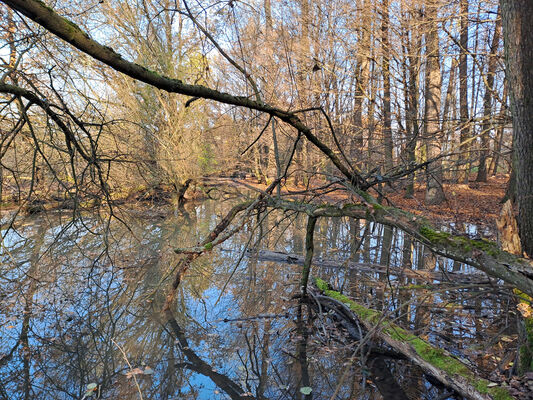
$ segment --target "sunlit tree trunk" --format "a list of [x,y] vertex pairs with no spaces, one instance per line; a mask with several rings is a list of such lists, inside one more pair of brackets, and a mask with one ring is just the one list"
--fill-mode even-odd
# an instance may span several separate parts
[[[12,70],[9,74],[16,83],[16,78],[13,72],[14,67],[15,69],[16,63],[17,55],[15,43],[15,36],[16,28],[15,23],[13,17],[13,12],[11,8],[7,8],[7,26],[6,39],[9,45],[9,63],[8,68]],[[4,178],[4,169],[2,164],[0,161],[0,208],[3,200]],[[3,151],[2,146],[4,141],[2,139],[0,142],[0,153]]]
[[[444,145],[442,151],[448,151],[448,143],[453,140],[454,134],[454,130],[456,125],[453,121],[455,120],[456,110],[454,106],[456,102],[456,79],[457,63],[456,59],[452,59],[448,80],[448,86],[446,92],[442,114],[442,123],[443,141]],[[444,160],[443,165],[446,161],[447,165],[449,160]]]
[[[357,66],[356,67],[357,75],[355,81],[354,104],[354,141],[352,157],[361,157],[364,144],[363,113],[363,107],[365,96],[368,90],[369,73],[370,35],[370,29],[367,28],[370,21],[369,15],[371,11],[371,5],[370,1],[366,0],[362,4],[362,11],[361,24],[359,28],[360,32],[358,44],[358,49],[356,59]],[[361,167],[361,160],[356,160],[355,164]]]
[[[375,148],[375,128],[376,124],[374,115],[375,111],[375,106],[377,87],[375,76],[375,63],[372,63],[370,70],[370,87],[368,113],[368,123],[367,130],[368,134],[367,143],[368,156],[367,163],[367,168],[371,169],[375,167],[375,163],[377,158],[374,156]],[[374,57],[374,53],[370,52],[372,60]]]
[[[425,132],[427,155],[427,159],[433,159],[437,157],[441,154],[441,140],[442,134],[440,130],[441,83],[441,75],[439,59],[440,54],[439,49],[438,24],[437,17],[439,3],[434,0],[428,0],[426,4],[426,12],[428,23],[427,31],[425,35],[426,39],[426,66],[425,89]],[[440,204],[444,199],[444,193],[442,187],[442,164],[440,160],[436,160],[428,167],[425,200],[426,204]]]
[[[297,63],[297,87],[299,99],[299,107],[306,108],[310,106],[310,94],[308,88],[308,67],[307,63],[310,57],[310,4],[309,0],[298,0],[298,4],[300,8],[300,38],[298,46]],[[307,143],[300,143],[297,152],[296,159],[298,170],[295,175],[295,184],[301,184],[305,183],[306,175],[304,170],[307,166],[308,155],[307,154],[308,148]]]
[[266,33],[267,38],[268,38],[272,30],[273,25],[272,21],[271,0],[264,0],[265,23]]

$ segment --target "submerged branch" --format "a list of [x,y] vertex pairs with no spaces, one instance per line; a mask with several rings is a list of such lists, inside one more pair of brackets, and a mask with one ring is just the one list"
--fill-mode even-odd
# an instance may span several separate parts
[[307,288],[310,271],[311,268],[314,249],[314,232],[317,219],[316,217],[309,216],[308,219],[306,231],[306,239],[305,241],[306,251],[301,281],[301,288],[302,294],[304,297],[307,293]]

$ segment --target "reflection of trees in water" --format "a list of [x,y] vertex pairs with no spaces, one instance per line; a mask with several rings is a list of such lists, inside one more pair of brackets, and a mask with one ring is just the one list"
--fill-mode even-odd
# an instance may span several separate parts
[[[275,212],[264,213],[223,245],[223,250],[206,254],[195,263],[180,286],[173,311],[178,328],[165,324],[160,314],[167,286],[178,257],[164,243],[182,247],[193,245],[216,221],[214,216],[229,205],[206,203],[188,210],[188,216],[127,219],[129,229],[117,222],[107,236],[88,235],[78,226],[72,225],[62,239],[55,239],[60,229],[58,221],[35,220],[18,231],[29,240],[11,246],[12,263],[4,263],[2,276],[10,275],[11,284],[2,286],[2,295],[29,299],[12,309],[2,304],[2,316],[17,318],[14,329],[2,328],[0,378],[4,398],[58,397],[82,398],[88,383],[97,382],[103,398],[136,398],[137,389],[127,374],[132,372],[117,345],[124,351],[131,366],[143,372],[150,366],[155,373],[136,375],[145,399],[196,398],[216,398],[215,390],[226,389],[241,396],[250,391],[257,399],[306,397],[298,389],[310,385],[313,389],[313,398],[324,398],[339,390],[339,396],[370,396],[379,389],[384,396],[396,380],[412,398],[427,390],[425,380],[407,363],[356,356],[346,367],[343,363],[352,356],[354,341],[342,339],[343,333],[325,325],[306,306],[299,307],[293,296],[299,292],[300,266],[263,261],[254,255],[240,257],[246,247],[304,253],[304,219]],[[461,308],[444,314],[442,305],[451,299],[465,308],[472,306],[471,315],[478,315],[490,307],[494,314],[505,310],[498,297],[465,296],[454,290],[433,293],[430,288],[412,290],[407,288],[426,281],[395,272],[398,265],[431,271],[448,266],[399,231],[372,223],[338,218],[328,222],[319,220],[316,233],[315,260],[332,258],[339,261],[339,268],[314,266],[311,274],[333,279],[345,292],[374,308],[381,308],[409,328],[425,328],[430,335],[451,318],[469,318]],[[476,322],[463,329],[446,330],[443,334],[460,344],[468,327],[477,342],[502,325],[487,328],[490,322]],[[362,272],[348,262],[390,266],[390,271]],[[98,221],[88,219],[84,222],[98,232]],[[370,372],[375,385],[366,384],[366,370]],[[379,377],[376,368],[383,369],[384,362],[389,371]],[[345,369],[348,375],[343,382],[338,382]],[[25,313],[24,304],[32,309]]]

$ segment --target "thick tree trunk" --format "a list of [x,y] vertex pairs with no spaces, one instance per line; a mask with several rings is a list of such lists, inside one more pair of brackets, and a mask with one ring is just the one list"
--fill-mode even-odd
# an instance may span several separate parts
[[513,122],[513,148],[515,160],[514,165],[516,176],[516,196],[518,207],[518,213],[519,233],[523,249],[529,256],[533,256],[533,71],[533,8],[533,0],[501,0],[501,7],[506,59],[507,77],[509,84]]
[[[427,159],[432,159],[438,157],[441,152],[440,110],[441,102],[441,75],[439,59],[439,44],[437,15],[438,11],[438,4],[433,0],[427,0],[428,30],[426,34],[426,48],[427,58],[426,62],[425,103],[425,130],[427,154]],[[445,199],[442,184],[442,180],[443,174],[441,161],[437,160],[430,165],[427,170],[427,182],[425,198],[426,204],[439,204]]]

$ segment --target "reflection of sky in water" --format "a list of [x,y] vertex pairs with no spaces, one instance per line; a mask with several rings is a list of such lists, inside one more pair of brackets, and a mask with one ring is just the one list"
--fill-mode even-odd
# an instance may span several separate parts
[[[79,396],[90,381],[101,383],[103,369],[108,368],[110,391],[129,369],[117,345],[122,347],[134,368],[144,362],[155,370],[150,384],[142,383],[150,398],[164,398],[153,389],[165,385],[169,361],[183,362],[179,351],[170,349],[168,335],[154,317],[160,309],[177,260],[170,246],[191,246],[217,224],[217,216],[230,206],[206,202],[189,211],[189,219],[171,216],[161,219],[140,218],[128,220],[134,236],[119,222],[113,221],[111,231],[107,236],[97,220],[89,218],[74,224],[59,224],[59,216],[49,215],[49,222],[37,217],[5,236],[0,256],[2,262],[0,295],[13,300],[13,306],[0,308],[0,353],[5,354],[15,345],[22,328],[24,297],[30,285],[29,272],[34,268],[39,280],[33,298],[29,343],[33,350],[30,374],[35,392],[53,399],[66,389],[65,399]],[[177,303],[177,319],[185,330],[191,349],[216,369],[243,385],[243,362],[251,369],[250,357],[261,355],[261,347],[268,335],[269,381],[265,394],[276,398],[280,396],[278,385],[295,385],[289,378],[295,371],[287,354],[296,352],[289,338],[294,335],[294,301],[289,300],[295,292],[300,266],[258,261],[242,254],[248,243],[253,246],[258,234],[253,223],[248,223],[242,231],[222,244],[223,251],[214,251],[202,257],[191,267],[181,285]],[[499,314],[501,307],[498,298],[486,296],[475,309],[448,311],[442,305],[450,301],[450,292],[435,293],[423,305],[416,302],[416,292],[404,294],[397,288],[420,282],[397,274],[385,281],[381,272],[361,272],[356,269],[331,267],[323,268],[313,267],[313,272],[343,287],[360,302],[388,311],[395,316],[402,301],[410,300],[404,324],[414,329],[417,320],[431,321],[426,327],[462,339],[480,339],[473,320],[480,308],[487,317]],[[344,267],[348,261],[381,265],[388,256],[390,267],[401,267],[409,261],[417,269],[453,271],[457,264],[439,257],[429,259],[422,246],[415,243],[408,246],[410,260],[404,260],[404,235],[395,230],[389,233],[390,248],[384,248],[384,228],[376,224],[353,223],[339,218],[319,221],[315,237],[315,260],[335,260]],[[268,224],[280,223],[260,244],[260,248],[302,254],[305,240],[305,220],[284,219],[272,213]],[[313,385],[327,393],[332,392],[341,371],[330,366],[343,363],[344,351],[325,355],[310,353]],[[183,378],[180,391],[184,394],[196,392],[199,399],[227,398],[225,394],[205,375],[179,369],[175,373]],[[0,368],[0,383],[11,389],[21,386],[23,365],[21,354],[17,353],[7,365]],[[284,314],[290,310],[290,318],[248,319],[263,314]],[[472,306],[472,301],[459,298],[453,300],[462,306]],[[430,333],[430,340],[440,343],[440,336]],[[256,346],[250,354],[246,338]],[[459,272],[473,271],[459,264]],[[87,234],[86,226],[101,235]],[[258,381],[251,379],[247,382],[253,387]],[[103,248],[104,240],[110,245]]]

